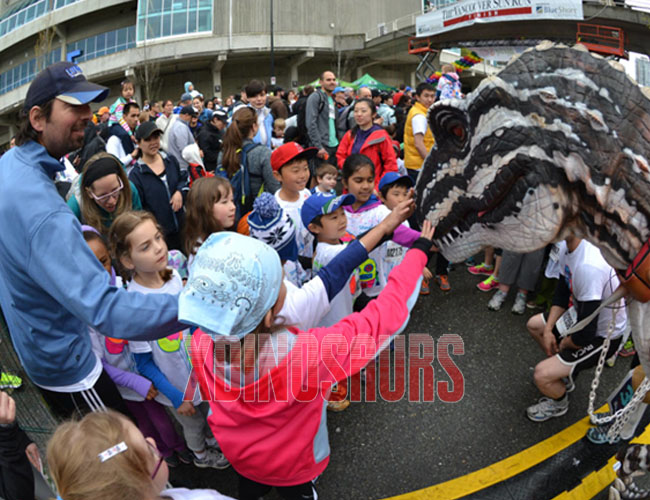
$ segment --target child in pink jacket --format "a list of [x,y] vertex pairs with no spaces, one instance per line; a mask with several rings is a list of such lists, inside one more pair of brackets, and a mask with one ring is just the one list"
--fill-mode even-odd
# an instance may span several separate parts
[[[317,498],[312,482],[327,466],[330,453],[326,417],[327,400],[333,384],[358,372],[384,348],[406,327],[410,312],[418,297],[421,276],[432,244],[433,228],[425,222],[421,238],[415,242],[400,265],[395,269],[382,293],[360,313],[349,315],[333,326],[302,331],[289,327],[272,328],[275,315],[281,310],[286,292],[283,284],[281,263],[277,253],[263,242],[234,233],[222,232],[211,235],[197,252],[187,285],[179,298],[179,321],[200,326],[193,336],[191,354],[203,398],[210,400],[211,414],[208,421],[224,453],[240,476],[239,499],[257,499],[275,487],[282,498]],[[412,212],[413,200],[408,200],[379,224],[388,236]]]

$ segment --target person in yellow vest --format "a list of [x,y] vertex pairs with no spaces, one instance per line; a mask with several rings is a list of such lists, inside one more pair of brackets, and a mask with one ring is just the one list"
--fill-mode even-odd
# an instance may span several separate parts
[[[410,176],[415,183],[424,160],[435,143],[434,137],[428,125],[427,114],[429,107],[434,103],[436,94],[435,88],[431,84],[424,82],[418,85],[415,92],[415,103],[408,113],[405,124],[404,135],[404,163]],[[449,283],[447,268],[449,263],[439,252],[436,261],[435,280],[442,291],[450,291],[451,287]],[[421,292],[424,296],[429,293],[428,280],[423,280]],[[412,227],[416,228],[410,220]]]
[[404,133],[404,163],[412,179],[416,181],[420,170],[424,161],[435,141],[431,131],[428,126],[427,117],[428,108],[432,105],[435,100],[435,89],[430,83],[421,83],[417,86],[415,96],[416,102],[411,108],[406,119]]

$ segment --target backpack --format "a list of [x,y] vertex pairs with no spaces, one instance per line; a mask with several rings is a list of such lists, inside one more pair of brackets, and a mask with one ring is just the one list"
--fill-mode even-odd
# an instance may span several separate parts
[[250,151],[257,147],[265,147],[257,143],[248,143],[240,150],[239,169],[232,177],[230,181],[233,191],[233,196],[238,215],[244,214],[252,210],[255,198],[265,189],[263,183],[260,189],[260,193],[252,193],[250,183],[250,174],[247,163],[247,156]]
[[341,109],[337,114],[336,123],[337,137],[340,141],[347,131],[351,128],[350,124],[350,120],[353,116],[353,110],[355,102]]
[[[299,107],[297,115],[298,143],[306,147],[309,146],[309,138],[306,123],[306,111],[307,101],[309,97],[306,97]],[[320,91],[316,90],[315,92],[318,93],[319,100],[318,109],[319,116],[325,106],[325,101]]]
[[199,178],[206,177],[214,177],[214,172],[208,172],[202,165],[193,163],[188,163],[189,183],[189,187],[191,188],[194,181],[198,180]]

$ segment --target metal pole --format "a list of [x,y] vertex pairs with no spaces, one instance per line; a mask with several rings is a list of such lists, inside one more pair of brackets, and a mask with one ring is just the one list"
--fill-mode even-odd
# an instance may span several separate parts
[[271,58],[271,85],[275,85],[275,78],[274,55],[274,32],[273,9],[273,5],[274,1],[270,0],[270,36],[271,48],[270,46],[271,52],[270,54]]

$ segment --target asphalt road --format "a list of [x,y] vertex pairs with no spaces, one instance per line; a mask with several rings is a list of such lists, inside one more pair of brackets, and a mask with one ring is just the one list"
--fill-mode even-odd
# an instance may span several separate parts
[[[320,499],[378,499],[419,489],[475,471],[531,446],[585,417],[593,370],[583,373],[576,381],[577,388],[570,396],[570,410],[565,416],[542,423],[531,423],[525,416],[525,408],[536,401],[539,394],[532,380],[533,367],[544,356],[525,329],[526,320],[535,312],[528,310],[524,316],[513,315],[510,311],[514,298],[514,290],[501,311],[493,312],[486,308],[491,295],[478,291],[475,286],[479,279],[467,273],[464,265],[460,264],[450,274],[452,292],[444,293],[434,287],[431,294],[418,300],[405,333],[407,344],[410,334],[428,334],[436,341],[445,333],[462,337],[465,354],[451,358],[463,374],[465,387],[462,399],[455,403],[443,403],[437,396],[434,402],[409,402],[407,396],[396,402],[383,401],[354,403],[342,413],[328,413],[331,454],[329,466],[317,482]],[[203,470],[184,465],[172,471],[170,477],[172,484],[190,487],[212,487],[235,498],[237,493],[237,478],[232,468],[225,471]],[[619,358],[615,366],[604,370],[598,394],[597,407],[601,405],[628,370],[629,359]],[[439,363],[435,362],[435,380],[450,380]],[[278,498],[273,493],[265,498]]]

